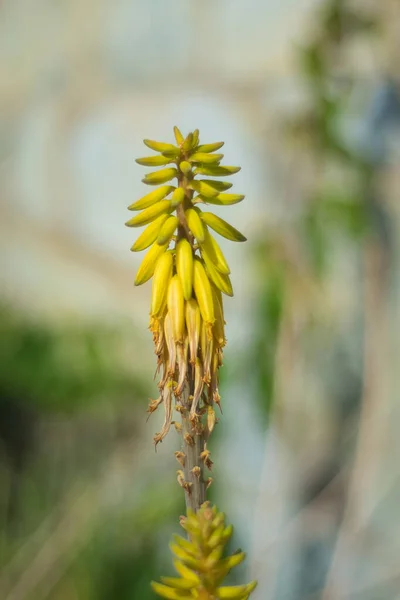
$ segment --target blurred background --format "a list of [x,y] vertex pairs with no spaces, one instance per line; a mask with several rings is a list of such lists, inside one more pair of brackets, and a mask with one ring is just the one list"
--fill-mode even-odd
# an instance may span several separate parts
[[143,170],[133,159],[144,154],[143,137],[171,142],[175,123],[185,133],[198,127],[202,142],[224,140],[226,163],[243,166],[234,180],[234,191],[247,194],[243,203],[224,209],[224,216],[248,236],[246,245],[221,244],[231,265],[235,297],[226,300],[227,342],[222,379],[223,414],[211,445],[214,466],[211,496],[235,526],[232,550],[242,546],[249,558],[237,577],[259,579],[253,600],[395,600],[400,598],[399,338],[400,330],[399,224],[400,148],[400,6],[398,0],[190,0],[57,0],[3,0],[0,6],[0,305],[0,599],[5,600],[146,600],[154,597],[148,581],[172,570],[168,541],[185,506],[175,476],[178,438],[173,431],[155,453],[152,441],[162,414],[145,421],[148,398],[155,397],[153,344],[147,326],[150,286],[132,287],[140,257],[128,252],[136,233],[124,227],[127,205],[144,195]]

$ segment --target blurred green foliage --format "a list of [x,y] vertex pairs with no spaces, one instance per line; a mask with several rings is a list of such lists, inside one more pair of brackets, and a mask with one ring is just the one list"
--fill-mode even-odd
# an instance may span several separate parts
[[265,234],[254,250],[255,271],[260,281],[256,306],[254,350],[250,354],[249,364],[254,372],[256,384],[255,395],[260,416],[266,423],[274,403],[274,383],[276,375],[276,354],[283,322],[289,323],[301,314],[310,316],[304,320],[304,328],[314,321],[317,310],[318,295],[312,291],[321,288],[329,278],[332,259],[342,245],[356,257],[360,256],[365,243],[381,232],[382,216],[385,210],[375,189],[375,181],[379,166],[355,144],[347,127],[343,126],[351,108],[351,94],[358,82],[358,73],[345,64],[344,53],[348,43],[359,37],[377,36],[380,30],[378,6],[375,11],[357,10],[346,0],[328,0],[320,7],[311,38],[298,52],[299,68],[307,97],[307,107],[282,122],[280,136],[288,145],[284,149],[296,157],[296,162],[310,173],[306,184],[299,182],[299,196],[295,215],[288,213],[278,228],[266,228]]
[[[109,457],[128,439],[138,436],[137,422],[142,426],[150,382],[133,371],[134,358],[125,345],[125,332],[97,327],[79,329],[46,327],[25,319],[7,306],[0,311],[0,563],[6,566],[50,514],[53,531],[62,515],[63,503],[75,485],[95,486]],[[222,374],[222,386],[241,369],[246,378],[251,373],[251,400],[256,403],[262,427],[266,425],[275,401],[276,361],[281,333],[300,314],[308,316],[301,325],[306,330],[317,314],[314,290],[329,278],[332,254],[343,244],[352,255],[349,260],[359,257],[373,235],[383,243],[382,216],[385,212],[375,188],[379,167],[355,145],[344,125],[358,74],[346,65],[341,54],[347,43],[361,36],[380,36],[379,3],[375,7],[376,14],[355,10],[347,0],[330,0],[322,5],[312,38],[298,53],[300,74],[307,93],[308,107],[283,123],[281,134],[298,158],[310,160],[312,175],[306,188],[299,189],[299,206],[278,231],[267,228],[262,239],[253,244],[254,270],[258,277],[254,302],[255,326],[246,358],[233,363],[231,351]],[[138,474],[143,458],[140,447],[132,458],[129,486],[139,497],[125,493],[119,499],[116,485],[115,500],[94,518],[79,544],[70,548],[65,564],[47,595],[32,591],[31,600],[119,600],[155,598],[148,583],[170,568],[166,548],[177,513],[184,510],[182,495],[170,469],[162,481],[159,471]],[[339,343],[339,377],[335,377],[335,342],[332,336],[329,353],[324,349],[317,361],[317,350],[310,340],[312,364],[329,368],[330,385],[337,387],[332,395],[343,420],[356,410],[362,388],[361,376],[355,379],[348,356]],[[87,510],[89,515],[97,509],[100,499],[95,493]],[[337,460],[346,460],[351,445],[346,437],[346,449]],[[213,485],[210,497],[219,496]],[[345,373],[346,385],[340,385]]]
[[[120,332],[98,327],[80,329],[62,328],[58,330],[25,320],[3,307],[0,311],[0,385],[3,396],[8,393],[26,400],[33,406],[41,410],[71,412],[87,406],[92,402],[120,398],[146,397],[146,386],[139,376],[132,371],[124,370],[121,363],[122,354],[121,349],[124,345],[124,339]],[[137,396],[132,395],[132,390],[136,392]]]
[[[98,325],[91,327],[50,327],[24,317],[4,305],[0,313],[0,566],[9,574],[6,589],[12,589],[25,569],[34,569],[36,553],[54,545],[54,552],[60,552],[58,559],[50,559],[38,581],[27,594],[31,599],[47,597],[46,586],[54,578],[48,598],[116,599],[153,598],[148,582],[161,570],[170,532],[170,524],[184,507],[183,498],[173,476],[163,479],[159,471],[147,474],[139,449],[132,456],[130,469],[126,469],[125,446],[134,448],[140,439],[140,429],[145,423],[149,382],[133,368],[135,353],[134,331],[128,343],[125,330]],[[113,497],[113,478],[122,479],[122,492],[110,503],[107,496]],[[62,550],[63,537],[57,542],[60,528],[73,537],[71,543]],[[27,557],[18,559],[23,548]],[[76,513],[76,502],[81,509]]]

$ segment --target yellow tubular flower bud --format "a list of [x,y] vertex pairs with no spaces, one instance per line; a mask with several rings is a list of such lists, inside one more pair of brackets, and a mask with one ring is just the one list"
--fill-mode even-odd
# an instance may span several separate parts
[[163,598],[167,600],[182,600],[182,592],[163,584],[155,582],[151,582],[151,585],[154,592]]
[[190,554],[193,554],[196,548],[194,544],[190,541],[181,537],[176,534],[173,534],[173,538],[176,544],[177,544],[186,551]]
[[166,197],[171,191],[175,189],[174,186],[169,186],[165,185],[151,192],[128,207],[129,210],[142,210],[152,205]]
[[171,198],[171,202],[174,209],[180,204],[184,201],[185,193],[182,187],[177,187],[174,191]]
[[178,225],[178,218],[175,216],[169,216],[162,226],[160,230],[159,234],[157,238],[157,242],[160,246],[166,243],[169,243]]
[[172,276],[173,264],[173,255],[171,251],[164,253],[158,260],[155,268],[152,286],[152,290],[151,309],[150,314],[153,316],[158,315],[165,299],[168,287],[168,284]]
[[220,545],[222,534],[223,536],[224,525],[223,521],[219,526],[216,527],[214,531],[211,535],[209,539],[207,544],[208,548],[213,549]]
[[238,172],[241,170],[241,167],[227,166],[202,165],[196,168],[194,172],[196,174],[204,175],[209,176],[215,176],[220,177],[225,176],[229,176]]
[[219,193],[219,191],[212,186],[205,182],[194,180],[192,180],[189,184],[189,188],[194,190],[200,194],[201,194],[207,197],[217,197]]
[[190,132],[185,139],[184,143],[182,145],[182,150],[185,152],[189,152],[187,151],[191,150],[193,141],[193,133]]
[[222,561],[223,563],[220,568],[224,571],[228,572],[229,571],[243,562],[246,556],[244,552],[240,552],[238,553],[233,555],[226,558]]
[[207,274],[214,285],[219,289],[226,295],[233,296],[233,291],[231,282],[229,276],[221,273],[217,270],[212,262],[208,258],[207,254],[203,255],[207,271]]
[[190,146],[194,149],[198,145],[199,141],[199,129],[195,129],[193,132],[192,145]]
[[200,145],[196,148],[197,152],[206,153],[214,152],[220,149],[224,144],[224,142],[217,142],[213,143]]
[[174,133],[177,144],[180,146],[184,143],[184,138],[182,134],[177,126],[174,126]]
[[174,153],[179,154],[179,149],[175,146],[171,144],[167,143],[159,142],[151,140],[145,139],[143,141],[146,146],[155,151],[162,153],[166,152],[169,153]]
[[193,250],[187,239],[182,239],[177,243],[176,250],[176,270],[182,285],[183,293],[185,300],[189,300],[192,296],[193,274]]
[[197,584],[201,582],[198,575],[194,572],[188,568],[179,561],[174,559],[173,563],[174,567],[178,574],[182,577],[186,579],[191,579],[197,583]]
[[171,551],[183,562],[183,564],[189,568],[195,569],[198,568],[199,562],[196,558],[192,557],[192,555],[176,544],[171,543],[169,546]]
[[222,159],[224,156],[223,154],[219,154],[205,153],[197,152],[192,155],[191,155],[189,160],[193,163],[208,164],[218,164]]
[[201,214],[201,220],[205,223],[220,235],[231,241],[240,242],[246,241],[246,237],[240,232],[235,228],[224,220],[212,213],[206,212]]
[[199,214],[196,210],[192,209],[185,210],[185,217],[189,228],[192,233],[199,243],[204,242],[205,232],[203,224],[200,218]]
[[199,258],[195,256],[194,264],[193,281],[193,285],[202,318],[208,324],[214,324],[215,319],[214,312],[214,308],[211,287],[209,280],[204,268],[203,264]]
[[167,302],[168,310],[171,320],[172,332],[175,342],[182,342],[183,340],[185,328],[185,319],[184,300],[182,286],[179,277],[176,275],[171,278],[168,289]]
[[186,326],[188,334],[189,342],[190,362],[193,366],[196,360],[199,343],[201,327],[201,317],[200,310],[198,304],[196,300],[192,298],[186,302],[186,308],[185,312],[186,322]]
[[181,163],[180,161],[179,167],[182,173],[186,174],[186,175],[190,173],[192,168],[190,162],[186,161],[182,161]]
[[151,245],[155,242],[158,236],[160,230],[163,224],[168,217],[168,214],[162,214],[146,227],[146,228],[135,242],[131,248],[131,251],[141,251],[145,249]]
[[209,232],[207,226],[205,226],[205,237],[204,241],[201,245],[201,251],[202,255],[207,254],[208,256],[207,258],[213,263],[217,270],[224,274],[229,274],[230,270],[229,266],[218,244],[214,238]]
[[211,569],[215,568],[221,559],[222,554],[222,550],[221,546],[218,546],[212,550],[205,561],[207,568]]
[[206,180],[201,179],[199,180],[201,183],[205,183],[214,188],[218,191],[222,192],[227,190],[231,188],[233,184],[229,182],[220,181],[216,180],[210,180],[212,179]]
[[256,581],[246,585],[230,586],[219,587],[216,591],[216,597],[220,600],[242,600],[248,598],[249,594],[254,590],[257,584]]
[[167,249],[167,245],[161,246],[155,243],[150,249],[145,256],[140,266],[135,279],[135,286],[141,285],[147,281],[151,278],[154,272],[157,262],[160,257]]
[[173,588],[184,590],[189,590],[193,588],[198,584],[192,580],[187,580],[179,578],[173,577],[161,577],[161,580],[164,584],[169,586]]
[[173,162],[172,158],[171,157],[167,157],[160,155],[161,156],[155,155],[157,156],[146,157],[135,159],[135,162],[140,165],[145,166],[153,167],[154,166],[163,166]]
[[126,222],[127,227],[136,227],[148,224],[162,214],[171,212],[173,209],[170,200],[162,200],[144,210],[137,215]]
[[178,172],[176,168],[166,168],[161,170],[146,174],[142,181],[144,183],[150,185],[156,185],[168,182],[177,176]]
[[224,194],[222,193],[217,196],[212,198],[201,194],[195,198],[195,200],[214,205],[223,206],[233,205],[240,202],[244,199],[245,195],[231,194]]
[[218,347],[222,348],[226,342],[225,338],[224,325],[224,319],[222,307],[222,297],[220,302],[216,288],[213,284],[211,287],[212,291],[214,308],[215,322],[213,328],[213,334],[217,343]]

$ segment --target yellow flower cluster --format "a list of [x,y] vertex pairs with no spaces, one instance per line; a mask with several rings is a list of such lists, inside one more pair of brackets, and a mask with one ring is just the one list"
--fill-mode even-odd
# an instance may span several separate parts
[[152,582],[153,590],[160,596],[169,600],[197,599],[202,600],[247,600],[256,586],[256,581],[244,585],[230,586],[221,586],[223,581],[231,569],[240,564],[245,559],[245,553],[239,552],[227,557],[223,557],[224,549],[232,534],[233,528],[225,525],[225,515],[218,512],[216,506],[212,507],[207,502],[195,513],[188,511],[188,516],[182,519],[181,523],[188,535],[188,540],[176,535],[170,547],[175,557],[174,566],[180,577],[161,577],[162,583]]
[[[161,379],[158,385],[160,392],[159,398],[150,402],[149,412],[153,412],[163,402],[165,409],[165,419],[161,432],[155,436],[155,443],[161,441],[168,431],[172,420],[172,396],[179,402],[183,393],[187,393],[191,399],[190,419],[196,432],[201,433],[201,416],[207,412],[207,428],[211,430],[215,421],[214,404],[220,401],[218,390],[218,370],[222,363],[222,350],[225,344],[222,293],[233,296],[229,267],[220,247],[209,229],[232,241],[242,242],[246,239],[238,230],[213,213],[201,210],[200,205],[230,205],[241,201],[245,196],[225,192],[233,185],[218,179],[238,172],[241,168],[220,165],[223,155],[215,152],[223,146],[223,142],[200,144],[198,129],[184,137],[175,126],[176,145],[144,139],[144,144],[159,154],[135,160],[138,164],[162,169],[147,174],[142,181],[146,184],[160,186],[129,206],[129,210],[141,211],[125,224],[130,227],[147,226],[132,246],[131,251],[140,251],[149,248],[136,275],[135,285],[141,285],[153,277],[150,320]],[[176,179],[176,186],[170,183]]]

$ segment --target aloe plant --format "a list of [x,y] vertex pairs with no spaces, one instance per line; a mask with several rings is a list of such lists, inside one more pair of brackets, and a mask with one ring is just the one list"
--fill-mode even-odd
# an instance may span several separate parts
[[[147,174],[142,181],[148,185],[161,185],[127,208],[139,212],[125,224],[130,227],[148,226],[132,246],[131,251],[148,250],[136,274],[135,285],[141,285],[153,277],[150,313],[150,329],[153,335],[157,365],[159,397],[149,402],[148,413],[154,412],[160,405],[164,405],[165,417],[162,429],[153,437],[156,445],[163,440],[173,424],[181,436],[181,448],[174,453],[181,467],[177,472],[177,481],[184,491],[188,514],[180,521],[189,539],[178,538],[171,548],[178,560],[174,564],[180,578],[164,578],[162,584],[152,583],[155,592],[166,599],[193,598],[212,600],[218,598],[246,599],[257,583],[238,586],[222,586],[223,581],[231,568],[244,560],[244,553],[223,557],[224,548],[233,531],[224,525],[224,515],[206,502],[206,495],[213,478],[205,476],[205,469],[211,470],[212,463],[208,442],[217,420],[215,408],[221,401],[218,385],[218,374],[223,358],[223,349],[226,343],[224,314],[222,294],[233,296],[229,266],[211,230],[232,241],[242,242],[247,239],[234,227],[211,212],[201,210],[208,205],[226,206],[240,202],[245,197],[240,194],[224,193],[233,185],[218,178],[236,174],[241,168],[221,165],[223,154],[217,153],[224,142],[200,144],[198,129],[185,136],[174,127],[176,145],[144,139],[145,145],[158,154],[136,160],[139,165],[162,168]],[[175,421],[174,410],[179,418]]]

